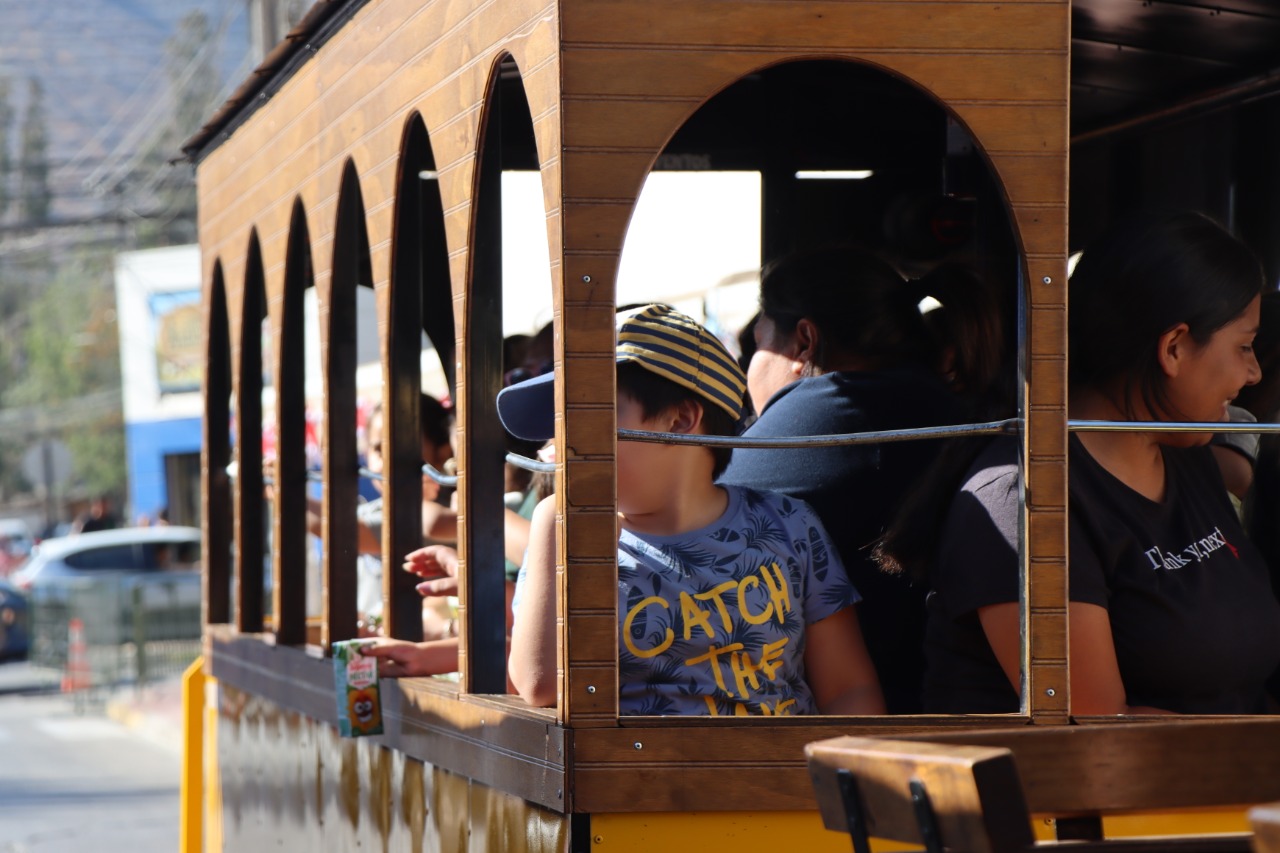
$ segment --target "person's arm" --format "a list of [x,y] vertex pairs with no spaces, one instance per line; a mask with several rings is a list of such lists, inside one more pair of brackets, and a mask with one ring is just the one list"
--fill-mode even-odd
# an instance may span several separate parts
[[1021,632],[1020,603],[1015,601],[984,606],[977,609],[978,618],[990,646],[1004,673],[1016,691],[1021,692]]
[[1254,475],[1254,465],[1249,458],[1231,446],[1213,445],[1211,450],[1220,470],[1225,485],[1228,491],[1238,499],[1243,500],[1251,487]]
[[418,592],[425,596],[446,596],[459,594],[457,580],[459,561],[458,552],[450,546],[440,545],[431,545],[413,551],[406,555],[402,567],[406,571],[426,579],[416,587]]
[[504,549],[506,559],[517,566],[523,563],[525,553],[528,547],[530,536],[530,521],[510,509],[506,509],[504,517]]
[[403,677],[426,676],[456,672],[458,668],[458,637],[448,637],[443,639],[416,643],[403,640],[381,638],[359,650],[362,655],[380,658],[379,675],[386,677]]
[[1128,705],[1126,692],[1119,670],[1108,611],[1099,605],[1071,601],[1068,608],[1071,703],[1070,712],[1075,715],[1172,714],[1167,710],[1150,707]]
[[442,542],[457,542],[457,511],[449,507],[425,499],[422,504],[422,532],[424,540],[432,540]]
[[884,699],[874,667],[866,648],[854,606],[848,606],[825,618],[807,625],[804,658],[807,680],[820,712],[824,714],[864,715],[884,714],[886,710]]
[[525,564],[526,577],[521,588],[521,600],[512,631],[511,651],[508,663],[509,680],[516,691],[528,704],[541,707],[554,705],[557,697],[556,604],[556,499],[552,496],[541,501],[535,509],[530,528],[530,541]]
[[[1167,710],[1143,706],[1129,706],[1120,674],[1107,610],[1099,605],[1072,601],[1068,608],[1071,714],[1076,715],[1169,714]],[[1020,607],[1018,603],[1005,603],[979,608],[978,616],[989,643],[1007,677],[1016,690],[1021,690],[1021,662]]]

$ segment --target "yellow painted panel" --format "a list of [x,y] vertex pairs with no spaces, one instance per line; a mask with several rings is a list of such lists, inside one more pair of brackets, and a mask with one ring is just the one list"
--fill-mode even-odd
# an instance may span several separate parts
[[[825,830],[817,811],[807,812],[718,812],[595,814],[590,817],[592,853],[650,853],[654,850],[732,850],[736,853],[777,853],[784,850],[802,850],[808,853],[847,853],[851,843],[848,834]],[[917,847],[872,838],[872,849],[878,853],[920,849]]]
[[1103,831],[1105,837],[1225,833],[1238,833],[1251,831],[1244,806],[1236,809],[1211,809],[1149,812],[1103,817]]
[[183,742],[182,768],[180,783],[180,827],[179,848],[182,853],[203,853],[203,755],[204,737],[203,733],[205,681],[203,667],[203,657],[198,657],[187,669],[182,678]]
[[[590,821],[593,853],[638,853],[657,849],[678,850],[732,849],[737,853],[773,853],[780,850],[833,851],[844,853],[851,847],[848,835],[824,829],[817,812],[692,812],[684,813],[592,814]],[[1245,809],[1217,809],[1149,812],[1103,818],[1104,835],[1109,838],[1118,837],[1242,832],[1249,830]],[[1031,823],[1037,841],[1048,841],[1056,838],[1053,818],[1037,817]],[[883,852],[916,850],[920,847],[872,838],[872,850]]]

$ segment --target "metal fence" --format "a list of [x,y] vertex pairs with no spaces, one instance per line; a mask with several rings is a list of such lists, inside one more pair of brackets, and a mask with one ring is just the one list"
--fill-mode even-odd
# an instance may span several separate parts
[[87,579],[71,579],[33,588],[30,598],[31,616],[31,664],[63,671],[75,688],[106,687],[129,683],[142,684],[181,674],[201,652],[201,579],[197,572],[141,574],[113,574]]

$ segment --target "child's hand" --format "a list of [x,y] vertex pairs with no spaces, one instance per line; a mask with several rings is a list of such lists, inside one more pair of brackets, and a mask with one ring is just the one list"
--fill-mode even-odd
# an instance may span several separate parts
[[365,656],[380,658],[379,675],[385,677],[418,677],[435,675],[455,671],[457,667],[457,653],[456,640],[416,643],[404,640],[381,638],[360,648],[360,653]]
[[445,596],[457,594],[458,555],[455,549],[441,545],[432,545],[410,552],[405,558],[403,566],[404,570],[427,579],[416,587],[423,596]]

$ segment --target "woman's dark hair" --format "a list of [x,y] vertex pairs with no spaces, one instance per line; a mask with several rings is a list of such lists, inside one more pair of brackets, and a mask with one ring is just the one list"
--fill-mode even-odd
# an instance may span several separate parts
[[760,318],[760,312],[756,312],[740,330],[737,337],[740,353],[738,363],[745,376],[749,369],[750,363],[756,351],[755,330]]
[[[625,362],[617,365],[617,387],[619,395],[624,394],[639,403],[645,419],[651,418],[670,408],[691,400],[701,405],[703,412],[702,424],[706,435],[725,436],[737,435],[737,423],[726,411],[695,392],[649,371],[635,363]],[[712,478],[717,480],[727,467],[731,458],[732,449],[727,447],[712,447],[711,451],[714,459]]]
[[420,399],[420,428],[422,436],[436,446],[448,446],[450,442],[450,428],[453,422],[453,410],[446,407],[435,398],[423,392]]
[[979,397],[989,390],[996,380],[1005,358],[1004,323],[1000,303],[991,287],[967,269],[956,264],[943,264],[912,283],[914,290],[913,298],[920,300],[930,297],[938,303],[932,309],[921,311],[925,326],[933,338],[935,348],[939,355],[949,354],[951,358],[951,374],[944,377],[954,391],[967,397]]
[[1118,381],[1126,416],[1134,419],[1133,402],[1139,398],[1153,417],[1181,417],[1168,400],[1165,377],[1158,360],[1157,341],[1173,327],[1186,322],[1192,339],[1202,345],[1219,329],[1240,315],[1262,290],[1264,279],[1259,261],[1246,246],[1209,218],[1193,212],[1146,214],[1122,223],[1087,247],[1069,282],[1069,380],[1072,387],[1102,388]]
[[825,372],[839,355],[855,356],[877,369],[930,361],[931,351],[928,335],[911,291],[894,268],[875,255],[848,247],[832,246],[792,254],[766,264],[761,277],[761,313],[771,320],[779,335],[791,335],[801,319],[809,319],[818,329],[820,338],[814,364]]

